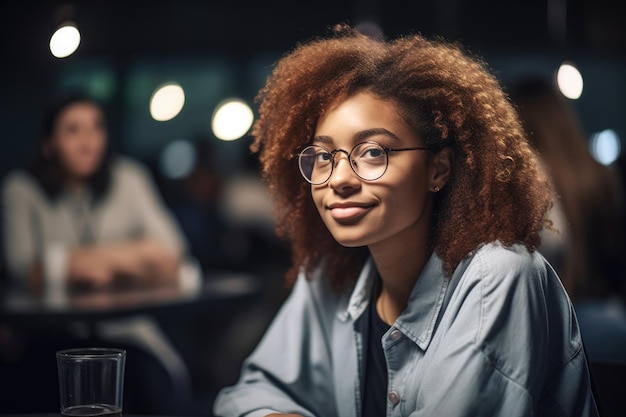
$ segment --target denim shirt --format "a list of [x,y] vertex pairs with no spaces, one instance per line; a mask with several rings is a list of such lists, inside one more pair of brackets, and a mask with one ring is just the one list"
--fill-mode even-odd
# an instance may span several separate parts
[[[446,277],[441,259],[436,255],[431,256],[415,285],[405,310],[381,340],[388,368],[387,416],[433,417],[480,416],[598,416],[591,390],[589,375],[576,317],[568,296],[553,270],[538,252],[529,253],[521,244],[506,248],[496,242],[483,246],[459,265],[451,277]],[[343,294],[333,294],[320,272],[309,279],[301,273],[290,295],[254,351],[244,362],[240,379],[235,386],[223,388],[216,399],[213,410],[217,416],[264,416],[273,412],[325,417],[355,417],[361,414],[361,398],[367,336],[359,323],[368,304],[376,272],[373,262],[368,260],[352,290]]]

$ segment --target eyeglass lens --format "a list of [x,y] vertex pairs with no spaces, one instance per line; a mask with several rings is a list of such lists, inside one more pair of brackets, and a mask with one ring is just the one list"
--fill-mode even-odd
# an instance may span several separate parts
[[[381,145],[371,142],[366,142],[357,145],[353,148],[348,157],[351,166],[354,172],[360,177],[365,180],[374,180],[379,178],[385,173],[387,166],[387,153]],[[336,157],[338,153],[345,153],[345,151],[337,150],[331,152],[321,146],[311,145],[304,149],[299,156],[299,165],[301,173],[307,181],[313,184],[321,184],[325,182],[329,179],[336,164]]]

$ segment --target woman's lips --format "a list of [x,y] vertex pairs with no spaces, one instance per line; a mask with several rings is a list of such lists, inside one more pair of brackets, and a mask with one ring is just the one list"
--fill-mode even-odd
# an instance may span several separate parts
[[330,207],[331,215],[335,220],[344,222],[347,221],[355,220],[365,215],[373,206],[336,206],[336,207]]

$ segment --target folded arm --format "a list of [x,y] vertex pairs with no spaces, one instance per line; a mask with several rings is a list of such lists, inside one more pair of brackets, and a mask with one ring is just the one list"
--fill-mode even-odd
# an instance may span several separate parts
[[130,280],[134,283],[145,285],[157,285],[173,283],[177,281],[181,257],[178,251],[154,239],[146,238],[138,240],[109,244],[80,247],[70,250],[67,261],[67,277],[68,284],[84,284],[96,287],[107,287],[122,279]]

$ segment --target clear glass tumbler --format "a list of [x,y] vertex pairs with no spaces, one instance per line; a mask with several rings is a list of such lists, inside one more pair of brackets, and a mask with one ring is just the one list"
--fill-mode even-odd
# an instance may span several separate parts
[[63,416],[107,416],[120,417],[122,413],[124,373],[126,353],[123,349],[101,348],[76,348],[56,352],[60,393],[60,411]]

